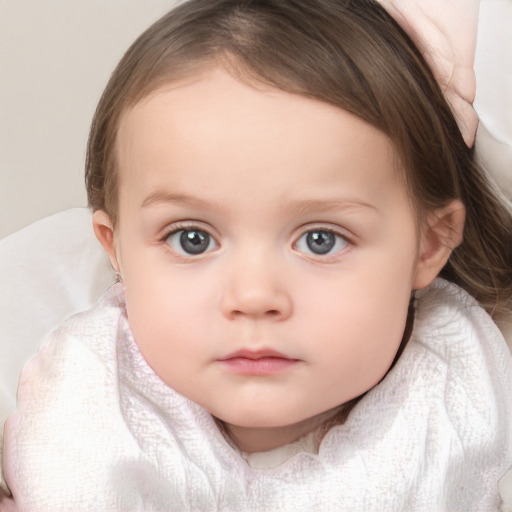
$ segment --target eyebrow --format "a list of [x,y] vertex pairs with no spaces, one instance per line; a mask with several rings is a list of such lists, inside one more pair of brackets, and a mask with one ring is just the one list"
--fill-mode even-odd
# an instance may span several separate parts
[[[357,198],[337,198],[335,199],[310,199],[293,201],[284,205],[282,209],[285,214],[291,215],[339,211],[356,210],[365,209],[374,211],[378,213],[378,209],[372,204]],[[193,208],[222,211],[221,205],[196,197],[180,193],[174,193],[163,191],[156,191],[149,194],[144,200],[142,204],[142,208],[146,208],[157,205],[170,203],[177,204]]]
[[327,212],[365,209],[372,210],[378,213],[377,207],[369,202],[363,201],[357,198],[335,198],[337,199],[315,200],[301,200],[290,203],[283,208],[286,213],[291,214],[303,214],[313,212]]
[[221,209],[216,204],[199,198],[184,194],[178,193],[173,193],[162,191],[156,191],[149,194],[144,200],[142,204],[142,208],[145,208],[160,204],[174,203],[186,206],[204,209]]

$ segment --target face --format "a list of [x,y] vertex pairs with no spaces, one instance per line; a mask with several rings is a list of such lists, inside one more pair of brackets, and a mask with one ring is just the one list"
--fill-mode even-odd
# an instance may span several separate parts
[[167,384],[225,422],[244,449],[255,451],[272,447],[276,436],[284,442],[314,427],[326,412],[370,389],[386,374],[402,339],[411,292],[418,279],[420,237],[390,141],[383,133],[347,112],[327,104],[276,90],[245,85],[219,69],[183,84],[172,84],[151,94],[123,116],[118,136],[119,192],[119,224],[110,252],[125,285],[128,315],[134,337],[148,363]]

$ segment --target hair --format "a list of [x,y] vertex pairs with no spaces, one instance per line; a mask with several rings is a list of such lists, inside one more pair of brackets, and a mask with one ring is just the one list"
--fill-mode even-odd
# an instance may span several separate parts
[[462,201],[466,209],[464,240],[454,251],[439,275],[467,289],[497,321],[512,310],[512,214],[494,191],[485,174],[474,162],[473,149],[467,147],[446,101],[428,66],[411,40],[385,10],[373,0],[191,0],[172,10],[143,33],[128,50],[113,73],[96,110],[89,138],[86,161],[86,182],[89,204],[93,210],[102,209],[109,214],[115,227],[118,220],[118,169],[116,159],[116,137],[123,113],[149,94],[164,84],[196,75],[209,67],[222,66],[236,77],[253,84],[262,83],[281,90],[326,102],[353,113],[385,133],[392,141],[400,159],[404,182],[420,219],[456,198]]

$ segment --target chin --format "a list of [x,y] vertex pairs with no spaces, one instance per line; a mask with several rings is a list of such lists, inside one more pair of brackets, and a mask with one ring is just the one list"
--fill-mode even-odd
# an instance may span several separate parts
[[284,427],[297,423],[293,421],[290,422],[280,421],[275,418],[267,418],[259,416],[251,416],[242,417],[238,416],[227,419],[216,417],[217,420],[227,425],[240,428],[249,429],[264,429]]
[[290,426],[300,422],[304,420],[304,418],[295,416],[297,415],[290,416],[280,415],[276,415],[274,410],[270,410],[269,412],[263,413],[260,411],[239,411],[234,414],[219,414],[211,413],[219,422],[237,427],[249,429],[255,429],[276,428]]

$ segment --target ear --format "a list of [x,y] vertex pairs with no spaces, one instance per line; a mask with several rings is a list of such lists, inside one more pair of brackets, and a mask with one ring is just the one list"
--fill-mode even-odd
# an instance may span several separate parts
[[462,242],[465,218],[465,208],[462,202],[458,200],[452,200],[447,206],[437,210],[428,216],[426,224],[422,229],[420,244],[420,251],[416,269],[414,284],[414,289],[421,289],[429,285],[437,276],[448,260],[453,250]]
[[93,214],[92,218],[93,224],[93,229],[96,237],[107,253],[111,262],[112,266],[117,273],[120,273],[120,268],[117,253],[116,241],[114,231],[110,217],[104,210],[96,210]]

